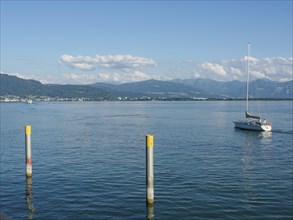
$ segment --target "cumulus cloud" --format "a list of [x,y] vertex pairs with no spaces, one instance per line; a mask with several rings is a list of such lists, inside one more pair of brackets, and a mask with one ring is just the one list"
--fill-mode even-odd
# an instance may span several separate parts
[[124,72],[104,73],[99,73],[85,74],[67,73],[63,75],[66,81],[72,83],[89,84],[97,82],[105,82],[118,83],[133,82],[147,80],[153,78],[153,77],[147,74],[140,71],[130,71],[128,72]]
[[[70,83],[77,84],[88,84],[98,82],[115,82],[120,83],[140,81],[149,79],[164,80],[169,80],[177,78],[185,79],[192,78],[203,78],[212,79],[220,81],[228,81],[235,80],[246,81],[247,73],[247,57],[236,59],[224,60],[216,62],[200,62],[189,60],[184,63],[176,61],[168,62],[161,61],[157,68],[148,69],[143,67],[157,66],[156,62],[152,59],[128,55],[113,55],[103,56],[97,55],[93,57],[87,56],[81,56],[61,55],[59,62],[73,68],[70,73],[63,72],[62,70],[41,72],[10,72],[5,74],[14,75],[26,79],[34,79],[46,83],[51,83],[66,84]],[[293,58],[276,57],[268,58],[258,58],[250,57],[250,79],[253,80],[261,78],[265,78],[276,81],[288,81],[293,79]],[[1,70],[0,72],[4,74],[5,72]],[[98,67],[100,69],[95,71]]]
[[[195,65],[194,75],[198,78],[206,78],[213,79],[221,81],[238,80],[245,81],[247,74],[247,57],[237,60],[235,59],[216,62],[209,62],[201,63],[193,62]],[[250,78],[253,80],[261,78],[265,78],[276,81],[285,81],[292,80],[293,75],[292,71],[293,67],[293,59],[291,58],[276,57],[270,58],[258,58],[250,57]],[[192,63],[189,60],[188,63]]]
[[212,72],[215,74],[223,76],[225,76],[227,73],[224,66],[220,65],[216,63],[205,63],[198,65],[204,70]]
[[93,70],[97,68],[98,67],[104,68],[121,69],[134,69],[139,68],[145,66],[156,66],[156,62],[153,59],[136,56],[128,55],[109,55],[105,56],[97,55],[93,57],[87,56],[80,56],[62,55],[59,61],[59,63],[64,64],[77,69],[86,70]]
[[[104,68],[104,73],[72,73],[64,75],[64,80],[68,80],[72,83],[81,83],[85,84],[97,82],[114,82],[121,83],[139,81],[150,79],[164,80],[168,80],[176,78],[206,78],[221,81],[228,81],[235,80],[246,81],[247,73],[247,56],[239,59],[224,60],[216,62],[201,62],[201,63],[189,60],[185,62],[190,66],[191,65],[192,69],[185,68],[178,63],[176,65],[168,63],[164,65],[160,64],[160,68],[155,69],[157,74],[144,71],[135,67],[141,67],[149,65],[156,65],[154,61],[143,58],[139,58],[131,56],[105,56],[97,58],[80,56],[74,57],[67,55],[63,55],[62,60],[73,65],[78,64],[88,64],[83,66],[86,70],[93,69],[99,66]],[[250,57],[250,79],[253,80],[263,78],[265,78],[276,81],[285,81],[292,80],[292,74],[293,59],[291,58],[276,57],[270,58],[260,58]],[[76,68],[80,69],[81,65]]]

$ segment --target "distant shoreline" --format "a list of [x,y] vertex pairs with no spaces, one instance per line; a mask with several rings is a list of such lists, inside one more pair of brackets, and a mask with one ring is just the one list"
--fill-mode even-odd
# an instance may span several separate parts
[[[228,98],[224,99],[212,98],[168,98],[162,99],[158,98],[142,99],[136,99],[118,100],[114,99],[104,100],[86,100],[74,98],[61,98],[63,99],[55,98],[50,98],[49,100],[29,99],[12,99],[0,100],[0,103],[28,103],[28,100],[32,100],[32,103],[37,102],[149,102],[153,101],[162,102],[182,102],[213,101],[244,101],[247,99],[241,98]],[[293,101],[293,98],[250,98],[249,102],[250,101]]]

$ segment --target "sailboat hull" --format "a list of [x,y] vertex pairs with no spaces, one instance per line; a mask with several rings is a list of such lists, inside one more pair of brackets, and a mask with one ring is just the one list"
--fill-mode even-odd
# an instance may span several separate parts
[[260,131],[271,131],[272,129],[272,128],[271,124],[265,123],[258,123],[254,121],[239,121],[241,120],[237,121],[235,120],[234,122],[235,128],[243,129],[247,130]]

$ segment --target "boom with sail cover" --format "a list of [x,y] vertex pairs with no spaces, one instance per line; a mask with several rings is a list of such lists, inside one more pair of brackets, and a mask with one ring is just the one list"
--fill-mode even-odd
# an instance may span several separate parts
[[250,114],[247,110],[245,113],[246,118],[251,118],[260,120],[260,117],[258,116],[250,115]]

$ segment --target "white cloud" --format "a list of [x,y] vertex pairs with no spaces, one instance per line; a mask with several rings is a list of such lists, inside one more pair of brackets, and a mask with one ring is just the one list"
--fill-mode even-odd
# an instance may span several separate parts
[[250,71],[250,78],[252,79],[256,79],[269,78],[263,73],[265,72],[257,71]]
[[195,78],[200,78],[201,76],[202,75],[198,72],[194,71],[193,76]]
[[89,84],[99,82],[123,83],[128,82],[133,82],[145,80],[150,79],[153,77],[149,75],[140,71],[130,71],[128,72],[102,73],[82,74],[71,73],[67,73],[63,75],[64,79],[65,80],[70,83],[74,83],[79,84],[77,83],[84,84]]
[[[74,57],[69,55],[63,55],[59,61],[74,68],[70,73],[63,72],[59,70],[47,72],[20,72],[16,71],[12,72],[5,72],[1,70],[0,72],[4,74],[14,75],[26,79],[32,79],[37,80],[45,84],[51,83],[66,84],[88,84],[98,82],[113,82],[120,83],[140,81],[149,79],[164,80],[169,80],[177,78],[185,79],[192,78],[203,78],[212,79],[220,81],[228,81],[235,80],[246,81],[247,73],[247,62],[246,58],[226,60],[215,62],[197,62],[189,60],[188,62],[182,63],[177,61],[167,62],[161,61],[159,66],[156,68],[154,73],[151,69],[144,69],[143,67],[156,65],[156,63],[151,59],[127,55],[105,56],[98,56],[94,57],[84,56],[78,56]],[[293,79],[293,59],[280,57],[264,58],[257,58],[251,57],[250,62],[250,79],[253,80],[261,78],[265,78],[276,81],[288,81]],[[103,69],[99,71],[92,71],[98,67]],[[93,70],[86,72],[82,70]]]
[[227,73],[225,69],[226,68],[218,64],[214,63],[202,63],[204,64],[200,64],[200,67],[203,69],[207,71],[210,71],[218,75],[225,76]]
[[237,68],[231,66],[229,72],[231,72],[232,76],[241,77],[242,76],[242,72],[241,69]]
[[145,66],[156,66],[156,62],[153,59],[135,56],[129,55],[111,55],[103,56],[97,55],[93,57],[87,56],[76,56],[76,57],[69,55],[62,55],[59,61],[59,63],[64,64],[77,69],[86,70],[93,70],[97,68],[98,67],[104,68],[121,69],[134,69],[139,68]]
[[275,58],[268,58],[260,59],[260,62],[256,64],[251,66],[251,69],[259,73],[260,76],[263,76],[263,78],[267,78],[271,80],[279,81],[283,81],[285,79],[290,79],[292,80],[293,75],[292,70],[293,72],[293,67],[292,58],[286,59],[287,58],[277,57]]
[[[258,59],[250,56],[249,59],[250,66],[251,65],[256,64],[260,62],[262,62]],[[248,57],[246,55],[242,60],[246,62],[247,62]]]
[[70,66],[72,66],[74,68],[85,70],[91,70],[95,69],[95,66],[91,64],[85,63],[71,63]]
[[[216,62],[210,62],[200,63],[192,62],[195,64],[194,75],[198,78],[206,78],[213,79],[221,81],[238,80],[245,81],[247,74],[247,57],[237,60],[235,59],[231,60],[227,60]],[[253,80],[261,78],[265,78],[276,81],[285,81],[292,80],[293,76],[293,59],[291,58],[276,57],[270,58],[258,58],[250,57],[250,79]],[[189,61],[188,63],[193,63]]]

